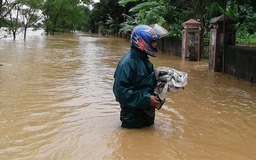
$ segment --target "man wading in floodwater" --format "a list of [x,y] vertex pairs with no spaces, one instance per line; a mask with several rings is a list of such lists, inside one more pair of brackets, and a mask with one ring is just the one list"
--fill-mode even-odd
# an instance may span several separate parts
[[156,86],[156,80],[153,65],[149,60],[148,55],[155,57],[157,56],[156,41],[161,38],[167,35],[168,33],[165,29],[160,26],[156,24],[152,27],[145,25],[139,25],[133,29],[131,36],[131,48],[129,52],[120,60],[116,68],[114,76],[115,80],[114,79],[113,91],[116,99],[119,103],[121,108],[120,119],[122,122],[122,127],[127,128],[140,128],[148,126],[154,124],[155,114],[155,106],[159,103],[158,99],[154,94],[154,90]]

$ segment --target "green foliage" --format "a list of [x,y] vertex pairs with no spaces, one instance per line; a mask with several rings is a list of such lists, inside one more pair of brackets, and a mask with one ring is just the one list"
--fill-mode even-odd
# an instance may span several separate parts
[[227,8],[219,7],[221,13],[223,14],[227,14],[227,15],[235,20],[237,20],[237,19],[239,15],[238,10],[238,6],[233,3],[230,1],[228,1],[226,7]]
[[[44,18],[43,23],[47,32],[52,33],[56,31],[68,32],[77,29],[87,31],[98,32],[99,29],[110,34],[116,34],[121,32],[128,33],[138,24],[147,24],[149,25],[157,23],[165,28],[169,31],[169,36],[181,36],[183,28],[181,24],[186,21],[192,18],[197,20],[201,23],[201,27],[203,35],[207,35],[209,23],[212,18],[219,16],[224,13],[228,15],[237,21],[236,27],[237,31],[237,43],[253,44],[255,43],[256,21],[256,6],[252,0],[228,0],[224,2],[223,0],[178,0],[101,0],[97,3],[94,3],[90,0],[15,0],[9,2],[8,6],[6,3],[1,6],[0,25],[4,25],[13,28],[13,31],[18,28],[26,26],[34,26],[39,27],[36,22],[39,20],[40,16],[38,11],[41,10]],[[14,12],[20,4],[28,8],[21,8],[18,13],[23,20],[16,21],[14,17],[10,18],[8,13]],[[82,4],[92,4],[93,8],[90,10],[88,6]]]
[[180,37],[182,35],[182,31],[183,27],[179,24],[173,24],[169,26],[169,36],[174,37]]
[[[157,23],[162,26],[166,21],[163,17],[163,16],[166,11],[166,9],[164,5],[162,5],[158,2],[143,2],[130,9],[129,12],[132,13],[132,16],[131,16],[124,14],[122,15],[126,17],[126,22],[121,23],[121,30],[120,28],[119,33],[122,32],[127,33],[127,32],[132,30],[136,25],[143,24],[151,25]],[[121,4],[124,4],[132,1],[124,1],[126,2]]]
[[118,5],[125,6],[127,3],[132,2],[137,2],[139,0],[122,0],[118,2],[120,4]]
[[248,0],[240,1],[238,2],[229,0],[226,4],[226,8],[220,7],[219,6],[221,14],[225,13],[226,14],[237,21],[236,27],[237,31],[236,38],[236,43],[241,44],[251,45],[255,45],[256,43],[256,27],[255,29],[256,23],[256,14],[252,6],[248,6],[249,2]]
[[119,31],[119,34],[122,32],[126,33],[124,34],[131,32],[132,30],[137,24],[135,21],[135,19],[131,16],[124,14],[123,15],[126,19],[126,21],[120,24],[121,27]]
[[93,7],[92,12],[90,16],[91,20],[90,29],[91,27],[92,32],[97,32],[98,30],[98,26],[99,28],[98,22],[102,21],[104,24],[108,18],[108,13],[109,11],[107,3],[108,3],[108,0],[102,0],[98,3],[93,4]]
[[236,38],[236,42],[237,44],[248,45],[256,45],[256,34],[251,35],[249,34],[244,34],[241,36]]
[[21,3],[23,7],[20,8],[20,16],[21,16],[23,21],[22,22],[23,26],[22,26],[24,30],[24,39],[26,39],[26,32],[28,27],[32,27],[39,21],[40,21],[43,16],[40,12],[41,7],[42,9],[43,0],[32,0],[26,1],[27,0],[21,2]]
[[252,45],[256,45],[256,32],[252,34],[248,33],[247,30],[246,26],[242,26],[244,27],[240,27],[237,31],[236,38],[236,43],[241,44]]
[[82,19],[79,25],[77,25],[77,29],[82,31],[86,31],[87,32],[91,30],[91,23],[92,19],[90,18],[91,14],[91,10],[89,8],[85,7],[81,7],[81,12],[83,12],[84,16],[83,20],[81,16],[81,20]]
[[87,4],[87,5],[91,3],[91,1],[89,0],[81,0],[81,3]]
[[106,29],[106,32],[111,35],[113,35],[117,33],[118,31],[118,29],[120,25],[119,25],[117,20],[113,19],[108,13],[108,19],[106,21],[106,25],[110,26],[109,27],[109,29]]
[[46,27],[46,32],[50,32],[50,33],[54,34],[55,31],[67,31],[69,32],[76,29],[77,27],[82,25],[85,18],[85,11],[83,6],[79,5],[80,1],[78,0],[46,0],[43,7],[43,13],[45,16],[44,23]]
[[208,5],[210,6],[207,6],[207,8],[208,14],[207,12],[209,19],[211,19],[220,15],[224,12],[223,8],[221,7],[219,3],[215,2],[212,3]]
[[154,9],[155,7],[160,8],[159,3],[155,2],[146,2],[142,3],[130,9],[129,12],[138,12],[142,10],[145,10]]

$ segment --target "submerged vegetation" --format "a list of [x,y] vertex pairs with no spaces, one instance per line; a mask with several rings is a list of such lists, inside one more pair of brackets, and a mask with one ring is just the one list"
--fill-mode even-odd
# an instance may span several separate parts
[[237,22],[235,27],[237,32],[236,37],[237,44],[256,45],[256,3],[252,0],[193,0],[189,1],[185,0],[102,0],[98,2],[94,2],[90,0],[0,0],[0,27],[7,27],[14,39],[16,34],[20,32],[24,32],[24,40],[26,37],[26,29],[29,27],[40,28],[44,28],[46,34],[53,34],[56,32],[72,32],[76,30],[82,30],[80,31],[113,35],[117,36],[123,34],[129,34],[133,27],[139,24],[152,24],[157,23],[165,28],[169,31],[169,36],[173,37],[177,37],[181,36],[183,28],[181,24],[190,19],[195,19],[201,23],[201,33],[205,40],[209,34],[210,26],[209,22],[215,17],[217,17],[224,13],[235,20]]

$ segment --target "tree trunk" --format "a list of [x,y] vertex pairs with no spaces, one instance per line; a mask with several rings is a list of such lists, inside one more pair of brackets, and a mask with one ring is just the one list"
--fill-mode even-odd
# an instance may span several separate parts
[[0,0],[0,29],[2,26],[2,17],[3,19],[2,14],[2,7],[3,3],[2,5],[3,1],[4,0]]
[[24,40],[26,40],[27,27],[26,25],[24,28]]
[[13,33],[13,40],[17,39],[16,38],[16,32],[15,31],[11,32]]

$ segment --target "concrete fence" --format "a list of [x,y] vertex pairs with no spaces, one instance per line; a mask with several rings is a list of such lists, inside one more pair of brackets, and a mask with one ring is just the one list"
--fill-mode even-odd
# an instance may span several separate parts
[[233,46],[229,45],[231,46],[225,46],[224,61],[224,73],[231,75],[238,78],[243,79],[250,82],[254,84],[256,84],[256,48],[251,47],[237,46]]
[[176,56],[181,57],[182,47],[182,41],[181,37],[169,37],[165,38],[161,38],[163,39],[157,41],[157,47],[160,51],[164,52],[169,53],[172,55]]
[[[224,73],[250,82],[254,84],[256,84],[256,48],[252,47],[240,46],[227,45],[229,46],[225,46],[224,59]],[[162,39],[158,42],[158,49],[163,52],[168,53],[175,56],[181,57],[182,42],[181,38],[171,38],[167,37]],[[201,52],[202,59],[208,59],[209,53],[209,43],[205,42],[204,47],[205,49],[201,51],[202,53]]]

